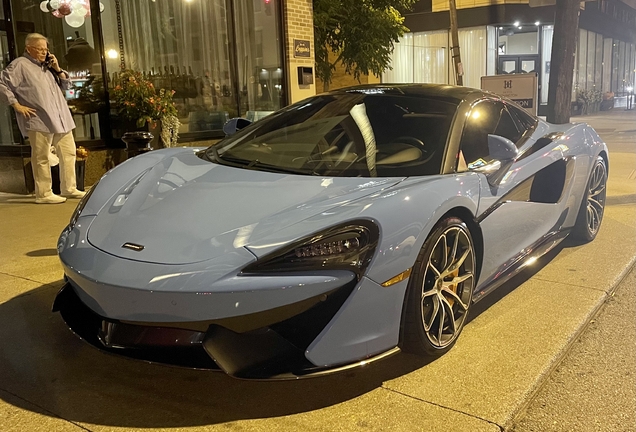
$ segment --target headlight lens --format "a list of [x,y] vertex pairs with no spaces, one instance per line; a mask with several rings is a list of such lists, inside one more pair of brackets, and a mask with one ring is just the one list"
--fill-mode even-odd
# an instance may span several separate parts
[[378,242],[379,236],[379,229],[375,224],[367,220],[359,220],[336,226],[296,242],[288,246],[263,257],[243,270],[242,274],[273,273],[332,269],[340,269],[353,271],[360,277],[370,262]]
[[93,185],[85,195],[79,202],[71,217],[69,224],[69,228],[72,229],[76,223],[81,213],[89,199],[91,195],[96,188],[99,181]]

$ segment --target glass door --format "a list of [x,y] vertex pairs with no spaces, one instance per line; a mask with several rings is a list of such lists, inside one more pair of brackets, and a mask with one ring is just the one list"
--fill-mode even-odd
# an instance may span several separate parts
[[538,72],[539,60],[539,55],[534,55],[516,56],[510,55],[499,55],[498,74],[530,73]]

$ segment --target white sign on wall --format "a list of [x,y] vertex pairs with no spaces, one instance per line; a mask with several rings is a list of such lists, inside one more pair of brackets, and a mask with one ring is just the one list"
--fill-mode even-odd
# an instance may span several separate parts
[[515,74],[488,76],[481,77],[481,89],[489,91],[511,100],[515,102],[532,114],[537,116],[538,88],[538,81],[536,72],[526,74]]

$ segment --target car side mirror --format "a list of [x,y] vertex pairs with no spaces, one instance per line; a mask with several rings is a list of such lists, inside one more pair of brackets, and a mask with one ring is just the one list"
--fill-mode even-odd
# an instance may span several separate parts
[[489,154],[493,159],[498,160],[503,162],[505,161],[514,160],[518,154],[518,150],[515,144],[510,140],[504,137],[496,135],[490,134],[488,136],[488,144]]
[[496,135],[488,134],[488,140],[489,156],[494,160],[482,170],[486,176],[489,185],[494,188],[498,187],[514,162],[518,155],[518,149],[512,141],[504,137]]
[[246,127],[252,123],[250,120],[243,118],[231,118],[223,127],[223,131],[226,136],[230,136],[234,134],[240,130]]

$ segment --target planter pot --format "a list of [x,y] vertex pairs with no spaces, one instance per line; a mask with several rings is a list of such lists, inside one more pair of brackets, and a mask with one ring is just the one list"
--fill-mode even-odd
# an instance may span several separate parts
[[113,117],[111,123],[113,126],[113,138],[122,139],[124,135],[129,132],[150,132],[154,137],[150,144],[154,148],[162,148],[160,137],[160,133],[161,129],[160,122],[156,122],[151,125],[147,123],[141,127],[137,126],[135,121]]
[[155,138],[152,133],[145,131],[137,131],[133,132],[127,132],[122,136],[122,140],[126,145],[126,152],[128,153],[128,157],[133,157],[139,154],[147,152],[153,150],[151,143]]

